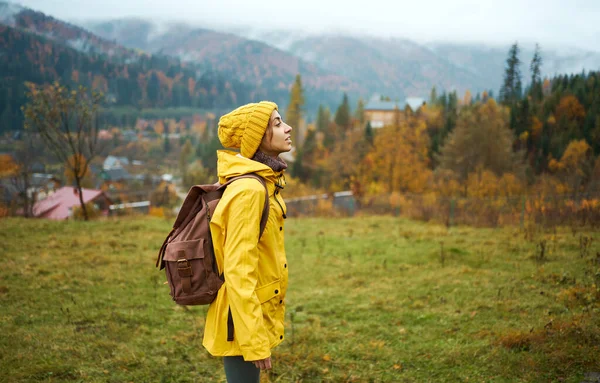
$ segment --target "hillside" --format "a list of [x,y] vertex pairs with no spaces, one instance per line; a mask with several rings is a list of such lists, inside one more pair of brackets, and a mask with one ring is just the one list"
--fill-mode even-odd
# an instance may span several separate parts
[[174,59],[158,55],[139,55],[136,61],[128,64],[113,61],[104,55],[86,53],[43,36],[22,29],[0,24],[0,131],[22,129],[22,115],[19,108],[26,102],[25,93],[25,82],[40,84],[58,81],[73,86],[82,85],[104,92],[109,106],[158,107],[195,107],[199,108],[232,107],[239,103],[247,102],[256,97],[251,88],[234,79],[226,79],[218,73],[206,71],[199,76],[193,66],[185,65]]
[[[390,97],[402,97],[402,94],[426,96],[434,85],[440,90],[456,90],[461,94],[468,89],[474,94],[486,90],[498,91],[501,85],[509,46],[469,43],[434,42],[430,43],[419,43],[404,39],[372,37],[338,34],[311,34],[300,31],[270,30],[239,27],[230,30],[234,33],[240,33],[292,53],[314,64],[345,75],[354,81],[369,87],[370,92],[389,93]],[[541,46],[543,60],[542,75],[552,77],[561,74],[575,74],[600,68],[600,53],[567,47],[549,47]],[[524,83],[529,83],[529,66],[535,47],[531,45],[521,45],[521,71]]]
[[261,42],[230,33],[216,31],[204,28],[194,27],[181,23],[169,23],[160,25],[149,21],[137,19],[120,19],[84,25],[99,35],[129,47],[145,50],[151,53],[159,53],[178,58],[183,62],[191,63],[204,71],[214,71],[257,88],[267,97],[274,99],[283,105],[287,104],[290,86],[296,74],[301,74],[306,93],[306,110],[313,114],[321,102],[333,108],[337,106],[341,100],[342,92],[358,95],[366,95],[370,92],[366,86],[350,79],[342,73],[315,65],[291,53]]

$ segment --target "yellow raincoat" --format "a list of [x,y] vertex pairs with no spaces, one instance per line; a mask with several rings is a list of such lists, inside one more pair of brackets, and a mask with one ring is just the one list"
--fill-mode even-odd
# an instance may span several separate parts
[[[265,178],[269,194],[270,209],[267,223],[263,234],[259,241],[260,220],[264,204],[265,192],[261,183],[253,179],[240,179],[230,184],[226,189],[213,215],[210,226],[219,273],[224,273],[225,281],[216,298],[208,309],[203,342],[204,347],[214,356],[233,356],[242,355],[245,361],[261,360],[271,356],[271,349],[282,342],[284,334],[284,303],[288,281],[288,273],[284,242],[283,225],[286,206],[275,185],[285,186],[282,172],[275,173],[271,168],[263,164],[243,157],[236,152],[218,151],[218,168],[219,182],[224,183],[228,178],[253,172]],[[234,328],[232,341],[228,341],[228,316],[230,310]]]

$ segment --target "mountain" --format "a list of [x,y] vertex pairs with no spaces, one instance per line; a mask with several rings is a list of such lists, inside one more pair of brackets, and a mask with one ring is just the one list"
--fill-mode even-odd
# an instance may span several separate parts
[[[502,82],[509,45],[502,46],[485,44],[436,42],[421,44],[404,39],[371,37],[345,34],[317,34],[300,31],[270,30],[236,27],[229,29],[232,33],[241,33],[250,38],[270,44],[322,67],[344,75],[368,88],[372,92],[385,94],[393,98],[412,95],[426,97],[434,85],[440,90],[457,90],[460,94],[468,89],[473,93],[488,90],[498,91]],[[550,77],[560,74],[580,73],[584,70],[597,70],[600,66],[600,53],[567,47],[542,47],[541,54],[544,61],[542,68],[542,75]],[[529,66],[535,47],[530,45],[521,45],[521,70],[524,84],[528,83],[529,75]]]
[[10,2],[0,1],[0,24],[27,31],[39,35],[66,45],[83,53],[105,55],[110,58],[129,62],[134,61],[138,58],[139,53],[102,38],[80,27],[61,20],[56,19],[43,13]]
[[[134,110],[143,107],[183,107],[216,110],[229,109],[241,104],[263,97],[264,91],[213,71],[201,71],[193,65],[182,63],[178,59],[158,54],[149,54],[135,51],[99,37],[79,27],[3,1],[0,12],[0,131],[22,129],[23,118],[20,108],[26,101],[26,83],[42,84],[57,81],[69,86],[83,86],[104,92],[109,106],[128,106]],[[73,44],[74,41],[85,41],[85,44]]]
[[184,62],[192,63],[203,70],[215,71],[248,84],[252,84],[266,90],[269,97],[280,99],[289,95],[289,88],[297,74],[301,74],[307,96],[307,109],[316,110],[320,102],[336,105],[341,101],[341,93],[363,94],[367,92],[366,88],[335,71],[320,67],[295,55],[259,41],[253,40],[234,34],[196,27],[181,23],[170,23],[160,24],[138,19],[120,19],[84,24],[93,32],[107,39],[112,40],[129,47],[141,49],[151,53],[159,53],[178,58]]

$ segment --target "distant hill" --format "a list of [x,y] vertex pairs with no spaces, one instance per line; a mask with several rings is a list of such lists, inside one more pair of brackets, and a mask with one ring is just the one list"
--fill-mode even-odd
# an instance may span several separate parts
[[130,62],[135,61],[140,55],[132,50],[100,37],[80,27],[64,21],[56,19],[43,13],[10,2],[0,1],[0,23],[14,28],[26,30],[30,32],[64,44],[83,53],[105,55],[111,58]]
[[259,41],[249,39],[230,33],[219,32],[209,29],[192,27],[183,23],[158,24],[138,19],[121,19],[95,23],[87,23],[86,27],[104,38],[115,41],[128,47],[141,49],[151,53],[159,53],[178,58],[184,62],[192,63],[202,70],[212,70],[264,90],[270,97],[277,98],[286,97],[296,74],[301,74],[307,94],[307,109],[316,110],[320,102],[337,106],[341,101],[342,91],[354,94],[368,94],[368,89],[338,72],[320,67],[295,55]]
[[[0,131],[21,129],[23,120],[20,108],[25,102],[25,82],[40,84],[58,81],[71,86],[81,85],[104,92],[109,105],[138,107],[190,107],[204,109],[229,108],[262,97],[260,90],[212,71],[199,71],[197,67],[183,63],[178,59],[158,54],[141,53],[108,41],[78,27],[10,3],[2,2],[0,6],[0,92]],[[78,45],[74,41],[87,42]]]
[[[401,98],[405,95],[427,96],[434,85],[440,90],[456,90],[461,94],[468,89],[474,94],[484,90],[498,91],[501,85],[509,46],[468,43],[455,43],[439,42],[420,44],[406,39],[353,36],[341,34],[311,34],[300,31],[268,30],[239,27],[230,29],[232,33],[244,33],[245,36],[270,44],[322,67],[344,75],[366,87],[372,92],[385,94],[393,98]],[[584,69],[588,71],[600,69],[600,53],[567,47],[549,47],[541,46],[541,52],[544,62],[542,66],[542,74],[549,77],[561,74],[581,73]],[[534,52],[534,45],[520,45],[523,81],[527,83],[530,75],[528,68]]]

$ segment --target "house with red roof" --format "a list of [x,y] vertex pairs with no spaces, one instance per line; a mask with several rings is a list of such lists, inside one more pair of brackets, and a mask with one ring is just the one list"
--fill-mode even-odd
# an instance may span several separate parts
[[[33,208],[33,213],[35,217],[59,220],[67,219],[72,216],[73,209],[80,206],[80,201],[78,191],[75,187],[62,187],[45,199],[40,201],[36,202]],[[108,215],[109,207],[112,202],[103,191],[91,189],[82,189],[83,201],[86,203],[92,202],[97,205],[104,215]]]

